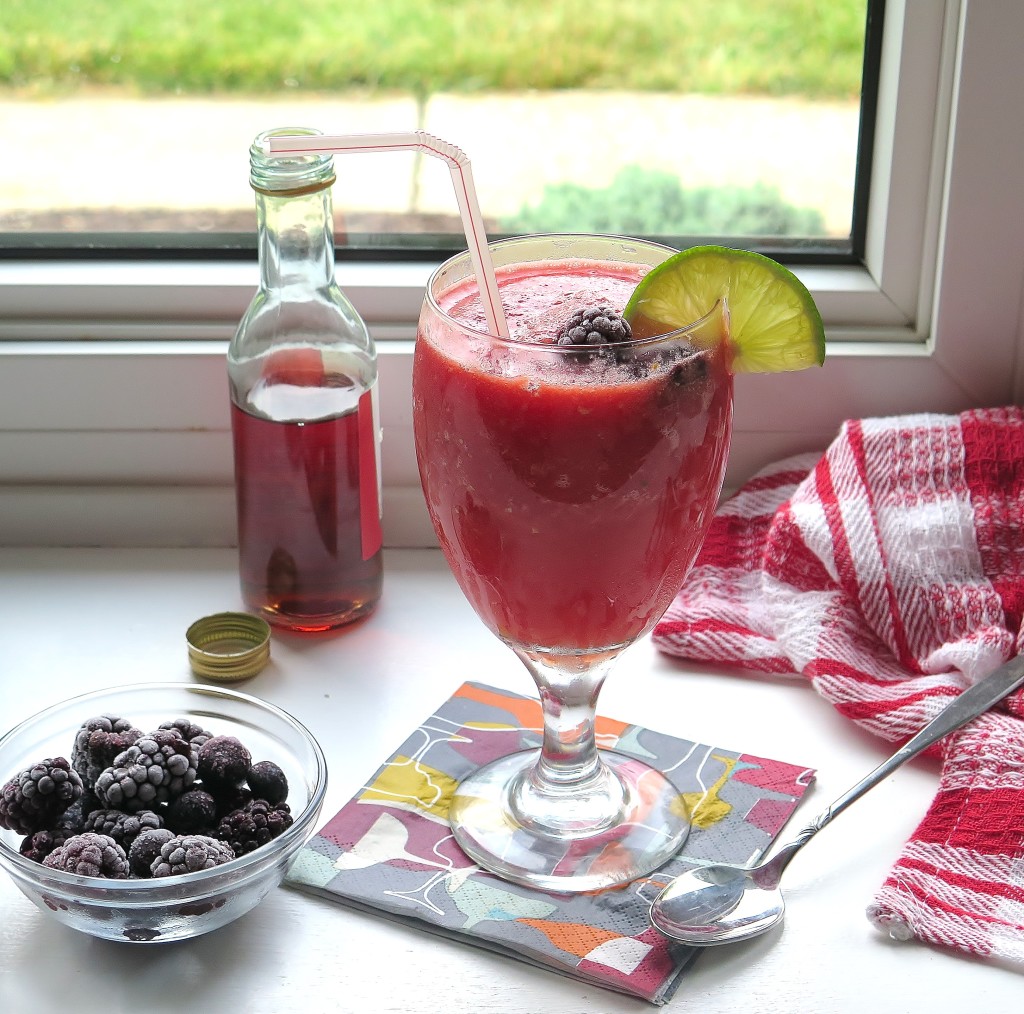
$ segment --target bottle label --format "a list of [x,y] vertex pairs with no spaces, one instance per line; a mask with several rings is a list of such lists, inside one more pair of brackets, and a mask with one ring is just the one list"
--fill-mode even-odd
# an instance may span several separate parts
[[375,379],[370,388],[362,393],[358,401],[359,455],[359,477],[362,556],[364,560],[372,558],[382,547],[382,491],[378,385]]

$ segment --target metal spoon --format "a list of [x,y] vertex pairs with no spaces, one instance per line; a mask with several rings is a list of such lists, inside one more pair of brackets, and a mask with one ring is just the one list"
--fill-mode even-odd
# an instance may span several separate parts
[[699,867],[681,875],[663,889],[651,906],[650,918],[654,927],[667,936],[690,945],[702,946],[744,940],[763,933],[783,920],[784,900],[779,885],[783,871],[795,855],[818,831],[892,772],[944,736],[970,721],[1024,683],[1024,657],[1017,656],[956,697],[947,707],[894,754],[836,800],[771,858],[751,867],[717,864]]

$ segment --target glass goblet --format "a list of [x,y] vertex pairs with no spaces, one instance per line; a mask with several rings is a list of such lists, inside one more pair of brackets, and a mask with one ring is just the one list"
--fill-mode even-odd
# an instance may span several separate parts
[[491,249],[511,338],[489,335],[468,255],[460,253],[439,268],[429,282],[418,329],[413,372],[413,411],[416,452],[426,503],[443,552],[462,590],[482,620],[523,662],[537,685],[543,713],[542,745],[484,765],[458,786],[448,816],[460,847],[480,866],[506,879],[558,892],[587,891],[637,879],[676,854],[689,829],[687,805],[665,775],[637,759],[596,746],[595,726],[598,692],[619,653],[651,630],[675,596],[706,534],[723,481],[732,423],[732,382],[719,342],[692,342],[696,332],[723,328],[723,307],[717,306],[693,326],[667,335],[643,335],[643,321],[628,345],[557,346],[555,335],[574,310],[597,304],[623,305],[640,278],[674,251],[656,244],[609,236],[545,235],[496,242]]

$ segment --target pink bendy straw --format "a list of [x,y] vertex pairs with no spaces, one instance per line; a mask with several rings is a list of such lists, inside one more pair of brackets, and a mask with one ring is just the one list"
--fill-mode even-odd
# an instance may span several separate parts
[[422,151],[443,159],[448,164],[467,240],[468,250],[476,275],[487,320],[492,333],[507,338],[509,333],[498,291],[468,157],[459,148],[423,131],[343,135],[273,135],[263,141],[267,154],[323,153],[340,154],[354,152]]

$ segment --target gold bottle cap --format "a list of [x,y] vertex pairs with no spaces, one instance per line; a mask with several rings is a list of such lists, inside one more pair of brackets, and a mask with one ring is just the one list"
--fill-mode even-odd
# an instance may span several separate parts
[[270,659],[270,628],[266,621],[251,614],[236,612],[223,612],[198,619],[187,629],[186,636],[190,665],[195,675],[221,681],[234,681],[250,678],[262,670]]

